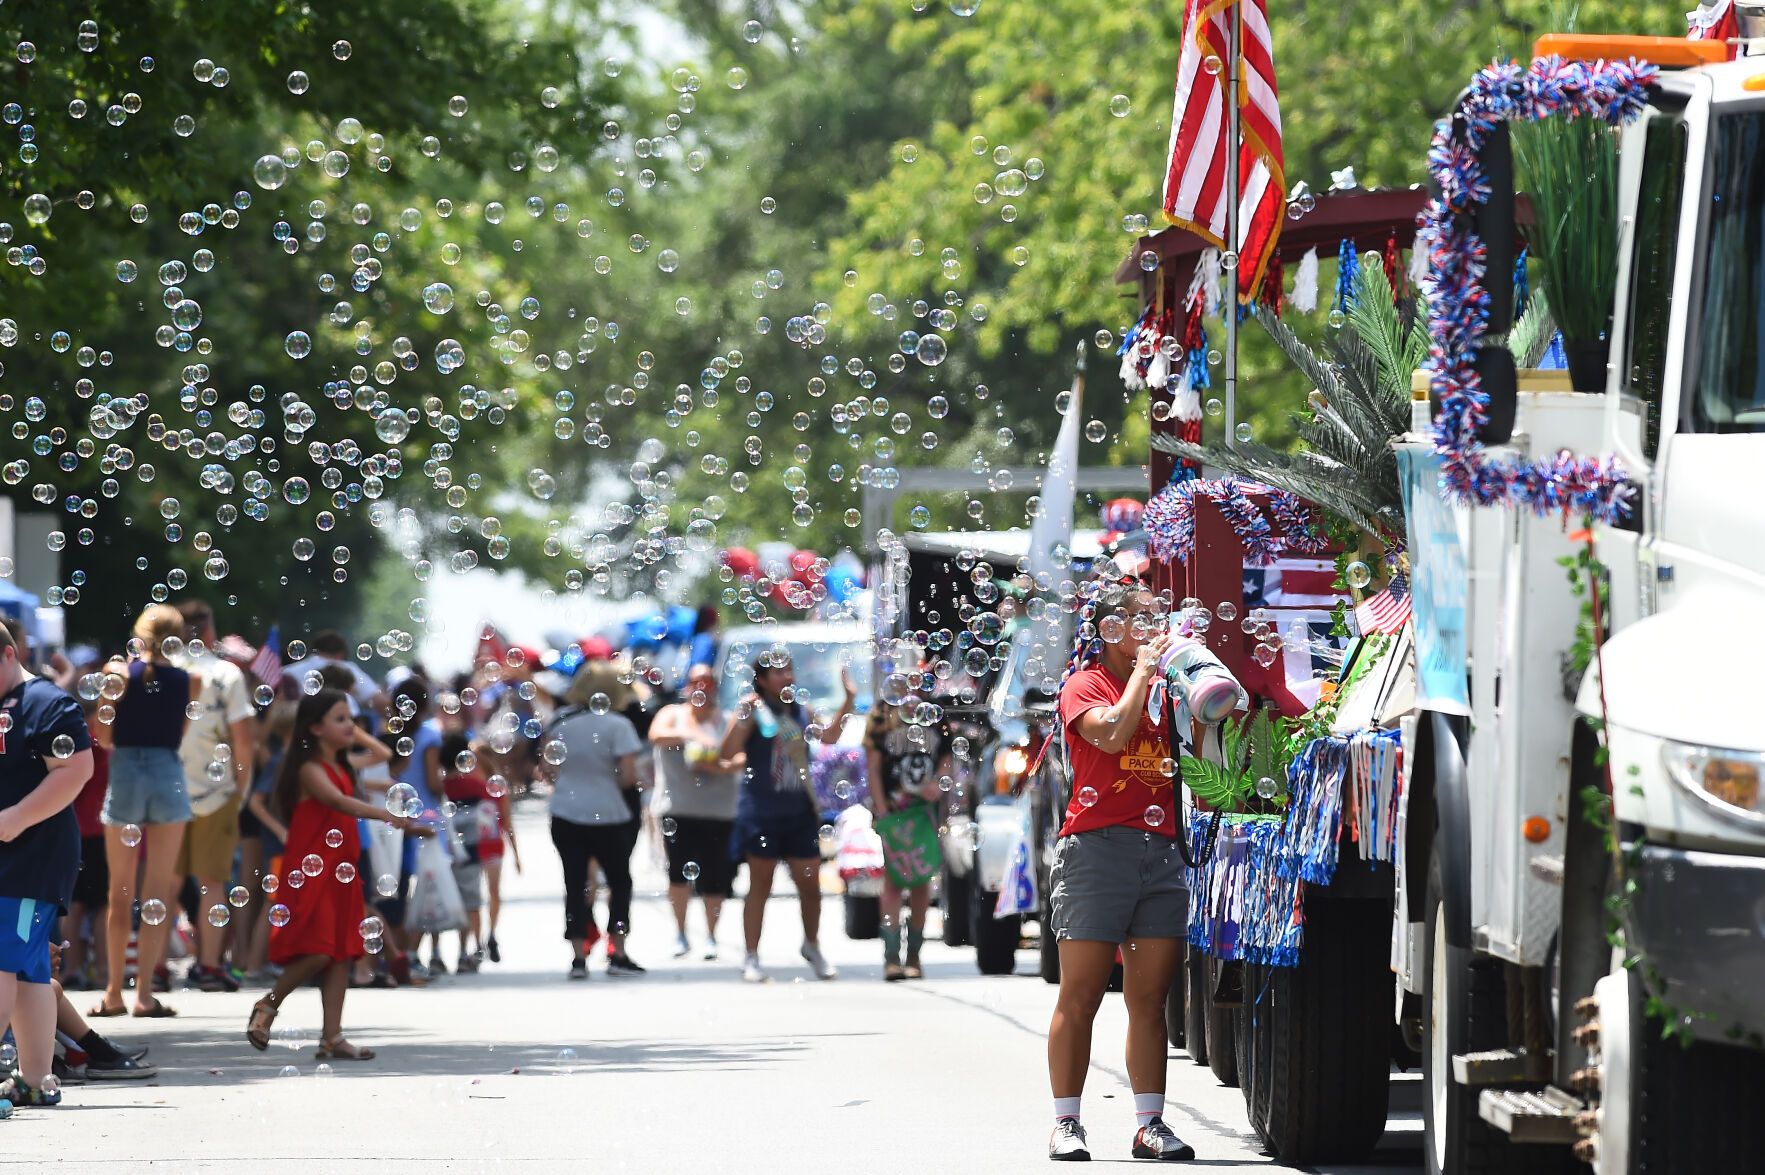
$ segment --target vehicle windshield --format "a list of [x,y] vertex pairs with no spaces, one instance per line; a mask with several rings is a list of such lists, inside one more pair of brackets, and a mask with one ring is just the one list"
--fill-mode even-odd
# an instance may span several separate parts
[[719,700],[724,709],[733,709],[741,695],[750,688],[752,660],[762,652],[782,647],[788,651],[794,667],[795,681],[810,709],[824,715],[838,708],[843,695],[840,678],[842,668],[850,668],[858,693],[858,709],[867,709],[871,691],[873,646],[869,637],[855,637],[847,640],[793,640],[788,638],[770,641],[731,639],[726,650],[719,683]]
[[1715,162],[1708,215],[1707,265],[1694,385],[1686,407],[1688,429],[1702,432],[1765,432],[1765,349],[1760,345],[1765,322],[1765,110],[1716,118],[1712,130]]

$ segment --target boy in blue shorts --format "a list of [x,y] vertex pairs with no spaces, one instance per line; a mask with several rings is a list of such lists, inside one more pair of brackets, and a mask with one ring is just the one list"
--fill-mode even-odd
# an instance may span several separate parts
[[12,635],[0,625],[0,1026],[11,1020],[18,1053],[18,1071],[0,1075],[0,1101],[16,1106],[57,1104],[61,1098],[53,1083],[46,1089],[53,1061],[57,1010],[50,956],[51,938],[71,898],[79,866],[80,844],[78,824],[71,805],[94,768],[90,738],[79,703],[57,686],[26,671]]

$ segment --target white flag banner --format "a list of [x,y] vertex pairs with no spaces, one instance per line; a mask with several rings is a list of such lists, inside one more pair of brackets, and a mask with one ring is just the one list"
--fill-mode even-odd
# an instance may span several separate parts
[[1075,376],[1068,407],[1060,428],[1040,491],[1041,511],[1032,522],[1028,571],[1039,587],[1042,573],[1046,572],[1056,584],[1068,574],[1079,458],[1079,445],[1082,410],[1083,373]]

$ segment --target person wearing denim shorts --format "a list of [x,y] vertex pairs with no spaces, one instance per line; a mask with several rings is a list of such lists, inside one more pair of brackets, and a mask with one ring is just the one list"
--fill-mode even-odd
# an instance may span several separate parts
[[17,1072],[0,1071],[0,1106],[56,1105],[60,1093],[44,1087],[51,1073],[57,1015],[50,949],[58,924],[58,913],[68,908],[79,867],[80,835],[72,804],[92,770],[89,733],[78,704],[57,686],[24,670],[11,634],[0,626],[0,830],[0,1026],[10,1022],[17,1045]]
[[[153,995],[152,976],[165,956],[177,887],[174,871],[185,830],[193,816],[178,752],[187,721],[186,708],[200,697],[202,679],[169,663],[181,647],[185,624],[177,608],[149,605],[135,624],[129,662],[113,661],[105,669],[107,697],[119,680],[124,691],[115,699],[109,784],[103,811],[110,880],[107,943],[111,965],[105,996],[88,1014],[97,1017],[124,1015],[124,960],[137,897],[142,907],[137,956],[137,978],[133,1014],[139,1017],[162,1017],[176,1014]],[[138,847],[145,844],[144,863]]]
[[1147,694],[1169,636],[1155,634],[1150,594],[1135,582],[1098,587],[1093,612],[1079,636],[1097,652],[1097,660],[1067,677],[1060,690],[1059,711],[1072,765],[1071,795],[1050,871],[1051,930],[1058,940],[1061,985],[1049,1032],[1048,1054],[1055,1113],[1050,1159],[1089,1160],[1088,1142],[1079,1121],[1079,1106],[1091,1052],[1092,1026],[1119,952],[1123,968],[1123,994],[1129,1017],[1126,1058],[1138,1125],[1131,1152],[1135,1158],[1183,1160],[1195,1155],[1163,1122],[1167,1048],[1163,1008],[1186,939],[1187,893],[1184,862],[1175,840],[1180,823],[1180,798],[1174,791],[1172,749],[1164,729],[1147,714]]

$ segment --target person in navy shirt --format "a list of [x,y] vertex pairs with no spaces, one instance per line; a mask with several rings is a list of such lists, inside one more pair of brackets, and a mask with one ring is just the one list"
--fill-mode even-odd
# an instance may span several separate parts
[[52,1105],[59,1101],[59,1091],[43,1087],[51,1072],[57,1012],[50,957],[51,937],[72,896],[80,859],[80,835],[72,804],[94,769],[90,738],[80,705],[59,687],[26,671],[9,631],[0,626],[0,1026],[12,1021],[19,1067],[13,1075],[0,1074],[0,1097],[17,1105]]

